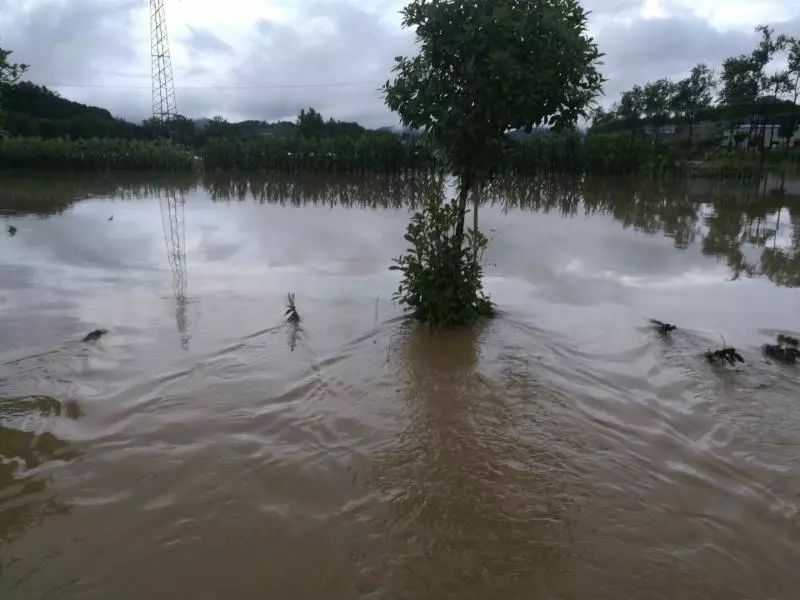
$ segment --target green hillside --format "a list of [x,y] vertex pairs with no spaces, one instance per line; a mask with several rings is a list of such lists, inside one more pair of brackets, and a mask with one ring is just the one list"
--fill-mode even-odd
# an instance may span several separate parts
[[114,118],[108,110],[86,105],[63,98],[56,93],[42,86],[38,86],[29,82],[23,82],[9,87],[3,94],[3,107],[6,112],[5,131],[12,136],[39,136],[48,138],[68,136],[77,139],[96,137],[136,138],[142,137],[137,126],[123,120]]

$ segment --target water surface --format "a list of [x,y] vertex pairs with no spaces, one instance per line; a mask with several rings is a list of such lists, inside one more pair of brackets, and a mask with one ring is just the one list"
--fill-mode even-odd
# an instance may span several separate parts
[[[472,327],[434,335],[405,320],[391,298],[399,280],[388,264],[403,251],[408,211],[423,199],[426,183],[412,178],[287,176],[256,178],[86,177],[35,173],[0,179],[0,533],[0,589],[3,598],[296,598],[300,599],[795,598],[800,580],[800,368],[771,363],[760,350],[780,333],[800,334],[800,180],[771,178],[755,184],[698,180],[669,184],[630,180],[521,180],[498,183],[480,212],[480,224],[490,237],[485,280],[500,315]],[[742,352],[747,363],[734,369],[709,365],[701,354],[723,340]],[[286,294],[294,291],[303,324],[296,330],[282,320]],[[647,326],[650,316],[679,324],[680,330],[665,340]],[[80,341],[97,327],[110,332],[94,344]]]

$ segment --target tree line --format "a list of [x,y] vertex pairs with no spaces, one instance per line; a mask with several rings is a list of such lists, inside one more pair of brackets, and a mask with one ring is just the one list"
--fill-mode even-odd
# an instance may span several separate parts
[[0,103],[5,117],[1,128],[11,137],[39,137],[43,139],[68,138],[75,140],[85,139],[154,140],[170,139],[180,145],[196,148],[203,147],[210,139],[223,138],[243,140],[266,136],[311,138],[358,137],[368,131],[357,123],[324,118],[314,107],[301,110],[295,121],[268,122],[253,120],[230,122],[220,116],[195,121],[180,115],[166,122],[151,117],[138,124],[114,117],[108,110],[65,99],[48,88],[24,81],[13,81],[9,79],[0,97]]
[[[752,147],[763,147],[767,123],[779,126],[779,138],[787,145],[800,123],[800,109],[797,103],[800,96],[800,39],[786,34],[777,34],[770,26],[760,25],[755,30],[760,36],[758,44],[750,53],[727,58],[718,73],[702,62],[694,67],[686,78],[676,81],[665,78],[639,85],[622,93],[620,99],[608,109],[596,107],[592,115],[592,130],[599,132],[636,131],[647,125],[657,126],[672,123],[681,123],[689,125],[689,145],[692,141],[694,125],[700,121],[727,122],[731,128],[731,143],[737,136],[738,125],[749,124],[748,133],[739,134],[738,142],[749,140]],[[782,68],[774,68],[775,64],[786,65]]]
[[179,114],[168,122],[150,117],[139,124],[113,117],[109,110],[69,100],[44,86],[20,80],[29,66],[11,62],[11,51],[0,48],[0,135],[15,137],[33,137],[45,139],[68,138],[72,140],[107,139],[144,141],[169,139],[184,147],[201,148],[210,140],[221,138],[237,140],[248,140],[267,136],[288,138],[295,137],[306,139],[357,138],[367,133],[367,129],[355,122],[326,119],[312,107],[301,109],[295,121],[268,122],[256,120],[230,122],[220,116],[195,121]]

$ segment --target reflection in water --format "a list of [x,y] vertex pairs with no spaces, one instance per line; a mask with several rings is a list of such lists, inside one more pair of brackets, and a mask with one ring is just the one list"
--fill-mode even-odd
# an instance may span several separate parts
[[173,291],[176,303],[175,311],[177,328],[180,336],[181,344],[184,350],[188,350],[190,336],[188,331],[187,308],[187,293],[188,277],[186,257],[185,226],[185,200],[183,196],[178,197],[174,191],[170,190],[159,196],[166,253],[172,276]]
[[[383,492],[388,512],[385,525],[386,555],[379,572],[391,598],[512,598],[524,591],[527,597],[564,597],[566,580],[563,576],[571,559],[571,513],[578,500],[576,477],[570,474],[557,447],[548,443],[548,414],[553,395],[537,387],[522,356],[506,356],[491,362],[502,370],[487,377],[481,364],[483,325],[435,334],[409,324],[402,357],[394,357],[402,370],[400,380],[410,424],[378,470],[377,482]],[[538,405],[534,436],[527,409]]]
[[[644,180],[587,178],[582,180],[545,178],[541,179],[509,179],[496,181],[490,192],[491,200],[507,209],[524,209],[548,212],[555,210],[566,216],[608,214],[627,227],[652,234],[660,233],[673,239],[676,247],[683,250],[698,242],[704,254],[717,257],[728,265],[732,278],[765,276],[778,285],[792,287],[800,286],[800,185],[794,183],[793,192],[788,191],[784,178],[766,178],[761,182],[744,183],[740,181],[690,180],[675,182],[664,182]],[[753,260],[754,250],[759,257]]]
[[443,179],[434,175],[424,174],[385,175],[367,174],[352,176],[317,174],[292,175],[278,174],[254,174],[249,176],[232,178],[229,174],[217,174],[204,175],[203,183],[213,199],[224,201],[253,199],[260,203],[300,206],[305,204],[368,208],[417,208],[423,201],[426,193],[431,184],[441,185]]
[[291,352],[294,352],[297,346],[298,340],[302,331],[302,329],[299,323],[290,323],[287,323],[288,335],[287,344]]
[[76,420],[83,415],[76,403],[62,403],[53,398],[45,396],[15,398],[0,398],[0,543],[8,542],[18,536],[32,525],[51,515],[66,514],[70,508],[47,491],[47,478],[41,473],[45,466],[56,461],[71,461],[79,454],[65,442],[51,432],[40,430],[47,417],[63,417]]
[[[591,179],[540,179],[497,182],[481,215],[495,234],[487,283],[502,309],[490,323],[433,336],[406,322],[386,299],[398,282],[386,267],[402,248],[407,206],[419,204],[426,184],[409,177],[205,177],[186,181],[50,181],[0,186],[1,210],[48,216],[15,215],[20,235],[0,238],[0,397],[40,393],[77,398],[93,417],[77,422],[78,408],[42,397],[0,401],[0,545],[2,598],[283,598],[311,599],[546,598],[793,598],[800,552],[797,369],[765,360],[759,346],[796,327],[799,290],[777,289],[797,282],[798,183],[747,187],[705,180],[671,183]],[[739,370],[713,370],[701,354],[722,331],[749,361]],[[163,306],[165,246],[175,292],[178,326],[192,352],[175,352],[173,314]],[[192,296],[204,310],[202,326],[185,318],[187,243],[192,247]],[[303,330],[282,329],[287,290],[302,298]],[[668,343],[647,325],[646,316],[680,324]],[[97,326],[114,332],[95,345],[79,340]],[[763,278],[730,285],[734,276]]]
[[15,175],[5,172],[0,175],[0,212],[17,215],[34,214],[43,216],[58,215],[69,209],[73,203],[84,199],[113,197],[119,199],[130,200],[152,198],[168,190],[175,193],[185,193],[197,185],[196,177],[192,174],[170,173],[152,173],[146,174],[131,172],[97,173],[73,173],[57,171],[53,172],[32,172],[22,175]]
[[[733,278],[764,276],[781,286],[800,287],[800,185],[799,181],[768,177],[759,182],[697,179],[678,181],[658,181],[635,179],[540,177],[500,179],[488,188],[488,202],[505,208],[560,212],[563,216],[609,214],[626,227],[653,234],[660,233],[673,239],[676,247],[684,249],[698,243],[704,253],[726,262]],[[58,214],[79,199],[101,195],[130,200],[162,195],[168,198],[164,219],[170,264],[174,274],[177,304],[185,306],[185,291],[180,280],[185,277],[185,248],[182,244],[182,207],[176,197],[201,184],[215,201],[252,200],[262,203],[300,206],[305,204],[369,208],[417,208],[431,184],[442,185],[442,177],[432,176],[363,174],[358,176],[261,174],[234,177],[223,174],[205,174],[201,181],[185,176],[148,178],[146,182],[129,175],[124,179],[75,179],[56,186],[42,186],[40,179],[17,178],[5,183],[0,191],[2,210],[12,213]],[[186,331],[185,310],[178,308],[179,331]]]

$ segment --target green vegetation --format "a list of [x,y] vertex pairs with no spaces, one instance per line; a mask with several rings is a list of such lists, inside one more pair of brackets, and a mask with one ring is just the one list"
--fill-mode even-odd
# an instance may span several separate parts
[[370,131],[355,137],[349,135],[319,138],[301,137],[264,137],[248,140],[239,140],[227,138],[214,138],[208,141],[202,151],[203,164],[207,170],[225,170],[230,169],[296,172],[301,171],[321,171],[337,173],[368,172],[395,172],[432,170],[435,166],[434,156],[429,145],[417,136],[401,137],[390,133]]
[[[608,110],[597,108],[593,114],[592,133],[629,132],[635,134],[666,125],[677,125],[666,135],[689,149],[687,159],[698,144],[708,149],[719,144],[721,139],[726,138],[729,152],[741,144],[754,151],[761,149],[762,158],[772,146],[791,147],[800,121],[800,39],[785,35],[777,35],[772,28],[762,25],[755,28],[761,37],[757,46],[751,53],[728,58],[722,64],[719,77],[705,64],[698,64],[685,79],[675,82],[665,79],[634,87],[622,94],[620,100]],[[695,127],[700,122],[718,126],[705,128],[705,132],[699,134]],[[770,65],[785,64],[785,68],[770,71]]]
[[[506,132],[523,128],[528,132],[541,125],[572,129],[601,87],[602,78],[596,68],[600,55],[595,43],[586,33],[587,15],[576,0],[533,0],[523,3],[511,0],[414,0],[403,11],[403,27],[415,27],[419,54],[412,58],[398,57],[394,70],[395,80],[385,83],[386,104],[399,114],[403,125],[426,132],[440,151],[447,170],[458,178],[458,196],[453,205],[444,209],[439,198],[432,199],[412,218],[406,238],[413,246],[396,263],[403,276],[399,294],[400,301],[410,307],[418,318],[433,327],[457,325],[489,312],[492,307],[481,291],[480,257],[485,242],[478,230],[479,195],[485,181],[501,167],[511,141]],[[466,207],[469,193],[474,197],[473,228],[464,247]]]
[[[578,118],[599,89],[601,78],[596,69],[598,50],[586,33],[586,16],[576,0],[482,2],[415,0],[404,11],[404,25],[417,30],[420,55],[397,60],[394,80],[385,84],[386,101],[412,133],[397,134],[389,130],[369,131],[357,123],[326,118],[312,107],[302,109],[294,122],[245,121],[234,123],[219,117],[194,121],[180,115],[168,123],[148,119],[138,125],[114,117],[105,109],[71,101],[46,88],[20,80],[28,66],[11,62],[11,52],[0,48],[0,140],[14,140],[0,150],[1,168],[46,166],[52,168],[114,169],[189,168],[194,154],[208,171],[232,170],[329,173],[443,171],[457,176],[461,235],[470,193],[477,197],[483,182],[498,173],[638,174],[658,177],[697,174],[731,177],[758,177],[765,167],[787,170],[800,169],[800,38],[777,34],[771,27],[758,26],[759,42],[752,52],[726,59],[717,71],[700,63],[681,80],[657,79],[626,91],[610,109],[594,108],[588,136],[574,130]],[[162,142],[167,138],[186,152]]]
[[81,170],[85,169],[98,170],[158,169],[163,170],[184,170],[193,168],[194,160],[191,154],[173,143],[164,142],[91,139],[92,140],[69,140],[61,139],[45,140],[38,138],[11,138],[0,141],[0,168],[40,168],[44,169],[57,168]]
[[684,153],[657,138],[624,134],[600,134],[580,135],[576,131],[537,137],[514,145],[509,151],[500,169],[502,173],[528,175],[542,173],[554,173],[575,174],[586,173],[616,175],[633,174],[652,176],[669,176],[684,173],[687,167]]
[[62,98],[47,88],[27,82],[21,82],[9,87],[3,99],[3,105],[7,113],[5,128],[9,135],[17,137],[40,137],[45,139],[64,138],[79,139],[102,138],[135,139],[145,139],[145,132],[134,124],[115,118],[105,109],[85,105]]
[[9,91],[27,69],[27,65],[15,63],[11,63],[9,59],[11,52],[0,48],[0,136],[2,136],[3,128],[5,120],[4,100]]
[[478,230],[467,230],[462,239],[458,232],[458,224],[461,217],[456,203],[446,203],[440,188],[432,187],[423,209],[412,217],[405,238],[410,244],[407,254],[397,259],[391,269],[401,271],[404,276],[394,297],[419,320],[432,328],[446,328],[472,321],[483,316],[490,316],[493,312],[492,304],[483,292],[481,259],[488,240]]

